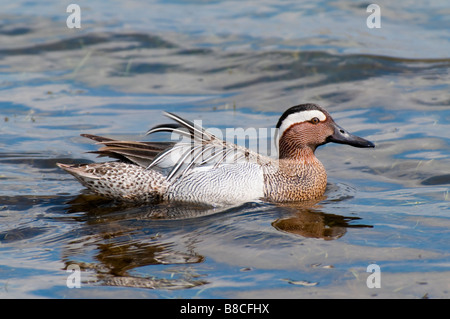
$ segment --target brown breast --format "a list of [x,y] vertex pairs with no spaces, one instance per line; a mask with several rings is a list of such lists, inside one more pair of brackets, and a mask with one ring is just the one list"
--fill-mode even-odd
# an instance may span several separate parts
[[317,198],[323,195],[326,189],[327,179],[326,170],[320,161],[314,155],[313,158],[309,158],[305,160],[282,159],[278,161],[278,167],[265,167],[264,182],[265,186],[264,191],[266,200],[274,202],[301,201]]

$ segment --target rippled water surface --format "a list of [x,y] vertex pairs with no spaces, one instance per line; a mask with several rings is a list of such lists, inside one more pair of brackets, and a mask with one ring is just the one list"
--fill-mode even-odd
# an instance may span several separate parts
[[[0,298],[178,298],[377,298],[450,298],[450,212],[449,208],[450,160],[450,8],[447,1],[426,1],[377,2],[381,8],[381,29],[369,29],[366,25],[368,3],[349,1],[321,1],[310,3],[298,1],[172,1],[135,2],[77,1],[81,8],[81,30],[66,27],[68,1],[17,1],[2,5],[0,16]],[[201,120],[205,127],[271,128],[275,125],[280,115],[288,106],[311,101],[324,106],[341,126],[376,143],[376,149],[358,149],[336,144],[323,146],[315,152],[326,167],[329,179],[326,195],[317,202],[285,205],[250,203],[237,207],[207,211],[198,207],[164,204],[130,207],[92,196],[72,177],[54,165],[58,162],[77,163],[102,160],[87,152],[98,148],[79,134],[88,133],[143,141],[148,128],[165,121],[162,111],[170,111],[192,120]],[[81,289],[70,289],[66,286],[70,264],[81,268]],[[381,288],[367,288],[369,264],[381,266]],[[158,218],[168,214],[174,218]]]

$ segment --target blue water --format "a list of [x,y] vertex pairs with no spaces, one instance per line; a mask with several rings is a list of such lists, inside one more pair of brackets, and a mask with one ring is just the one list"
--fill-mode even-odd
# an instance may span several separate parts
[[[77,1],[81,9],[81,29],[69,29],[66,24],[68,1],[52,1],[0,3],[0,199],[0,298],[339,298],[448,298],[450,289],[449,202],[450,168],[450,56],[450,8],[445,1],[403,1],[396,3],[377,1],[381,9],[381,29],[369,29],[366,24],[368,3],[348,1],[321,1],[313,3],[269,0],[264,2],[236,1],[128,1],[123,3],[100,1]],[[272,128],[285,108],[304,102],[318,103],[327,109],[339,125],[376,143],[375,150],[357,149],[341,145],[325,145],[316,151],[330,178],[325,198],[315,203],[288,205],[252,203],[207,214],[189,206],[161,204],[154,206],[129,207],[91,196],[73,177],[56,167],[56,162],[75,163],[104,160],[86,152],[98,149],[96,145],[78,135],[88,133],[134,140],[148,139],[144,133],[154,125],[167,122],[162,111],[173,112],[211,128]],[[367,288],[367,265],[376,263],[381,268],[381,288]],[[68,265],[80,267],[81,288],[67,288]],[[163,220],[153,218],[158,212],[171,212],[184,218]]]

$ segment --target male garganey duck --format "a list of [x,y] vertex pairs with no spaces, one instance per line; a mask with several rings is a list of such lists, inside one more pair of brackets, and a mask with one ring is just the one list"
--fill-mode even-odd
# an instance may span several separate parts
[[77,165],[57,164],[62,168],[74,176],[85,186],[99,195],[118,200],[136,202],[174,201],[207,204],[215,206],[230,205],[259,200],[274,202],[303,201],[317,198],[324,194],[327,182],[326,170],[314,153],[318,146],[331,142],[340,143],[362,148],[374,147],[374,143],[349,133],[337,125],[327,111],[315,104],[301,104],[290,108],[284,112],[277,123],[278,135],[278,160],[259,154],[244,147],[221,140],[199,126],[172,113],[164,113],[177,123],[156,126],[147,133],[164,132],[178,133],[188,139],[177,142],[145,142],[123,141],[87,134],[81,135],[106,145],[94,153],[118,159],[118,161]]

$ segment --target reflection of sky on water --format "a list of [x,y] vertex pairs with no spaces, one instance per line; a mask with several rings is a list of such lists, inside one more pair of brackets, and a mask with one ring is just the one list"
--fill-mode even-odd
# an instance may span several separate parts
[[[448,34],[450,10],[446,1],[421,2],[417,1],[376,1],[381,9],[381,29],[368,29],[365,22],[369,14],[365,11],[369,3],[359,3],[352,1],[322,1],[311,3],[300,1],[278,1],[268,0],[255,2],[231,1],[129,1],[125,2],[85,1],[77,1],[82,11],[82,32],[99,31],[138,31],[162,34],[174,34],[193,39],[200,45],[219,47],[225,50],[272,50],[286,48],[308,50],[328,50],[341,53],[366,53],[407,58],[447,58],[450,51],[450,43]],[[29,2],[25,6],[19,1],[6,5],[3,12],[33,17],[44,16],[52,19],[55,23],[64,24],[67,17],[66,6],[74,1],[56,1],[50,0],[33,5]],[[21,27],[28,28],[27,21],[23,21]]]

